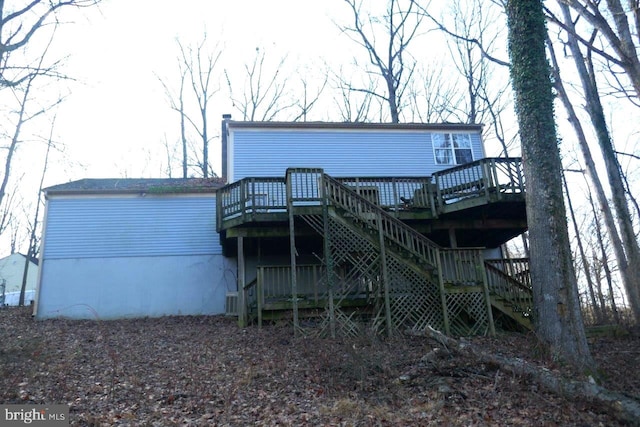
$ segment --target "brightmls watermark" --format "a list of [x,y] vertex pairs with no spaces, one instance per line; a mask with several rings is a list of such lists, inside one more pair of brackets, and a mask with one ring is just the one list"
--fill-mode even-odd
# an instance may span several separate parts
[[56,427],[69,425],[69,406],[62,404],[58,405],[0,405],[0,427],[11,426],[18,426],[31,425],[41,427]]

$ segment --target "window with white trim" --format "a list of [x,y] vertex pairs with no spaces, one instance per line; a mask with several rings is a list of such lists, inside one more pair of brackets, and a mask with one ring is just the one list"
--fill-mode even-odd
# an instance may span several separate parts
[[432,140],[436,165],[458,165],[467,163],[473,161],[473,156],[471,140],[471,135],[467,133],[432,133]]

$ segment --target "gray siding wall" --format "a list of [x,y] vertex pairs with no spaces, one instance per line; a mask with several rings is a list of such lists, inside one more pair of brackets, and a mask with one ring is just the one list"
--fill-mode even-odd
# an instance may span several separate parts
[[[272,130],[236,129],[230,130],[228,158],[231,173],[230,182],[236,181],[246,177],[284,176],[286,169],[290,167],[321,167],[328,174],[341,177],[360,176],[426,176],[451,166],[436,166],[430,133],[425,131],[403,131],[339,130],[335,131],[319,130]],[[480,133],[472,133],[472,145],[474,160],[484,157]]]
[[41,281],[36,304],[36,317],[40,319],[61,317],[79,319],[110,319],[130,317],[153,317],[169,315],[211,315],[224,313],[226,291],[236,289],[235,274],[236,262],[221,255],[195,255],[191,256],[167,256],[112,258],[55,259],[44,261],[41,273]]
[[44,249],[44,259],[178,255],[202,255],[222,253],[215,224],[216,212],[215,196],[148,196],[142,197],[53,198],[48,201],[46,238]]

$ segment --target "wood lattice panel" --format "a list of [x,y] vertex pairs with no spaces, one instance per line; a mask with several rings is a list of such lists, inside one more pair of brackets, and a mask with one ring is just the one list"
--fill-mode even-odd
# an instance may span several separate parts
[[379,250],[370,242],[340,222],[330,217],[329,222],[329,245],[333,268],[334,289],[338,297],[352,295],[366,296],[372,298],[379,294],[380,272],[380,257]]
[[[429,274],[425,272],[419,272],[412,268],[396,255],[387,253],[387,267],[390,284],[390,307],[392,324],[396,330],[401,331],[408,329],[423,330],[429,325],[439,330],[443,330],[444,324],[440,294],[437,284],[431,280]],[[383,305],[376,316],[379,322],[385,319]]]
[[451,292],[447,292],[446,296],[448,315],[450,327],[450,334],[460,336],[468,336],[482,334],[486,333],[489,328],[489,322],[487,312],[486,300],[482,292],[467,292],[463,293]]

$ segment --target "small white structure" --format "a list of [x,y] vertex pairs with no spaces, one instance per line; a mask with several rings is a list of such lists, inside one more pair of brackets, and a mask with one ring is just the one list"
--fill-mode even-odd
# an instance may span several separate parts
[[0,259],[0,305],[18,305],[25,269],[28,268],[24,304],[27,305],[31,304],[34,299],[38,273],[38,262],[35,258],[29,259],[25,255],[18,253],[14,253],[7,257]]

